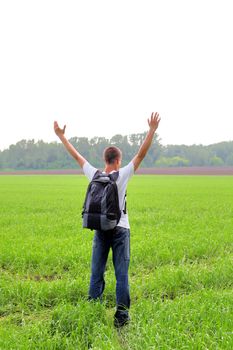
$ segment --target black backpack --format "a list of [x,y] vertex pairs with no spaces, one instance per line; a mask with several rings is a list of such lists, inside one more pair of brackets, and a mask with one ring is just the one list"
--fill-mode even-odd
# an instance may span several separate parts
[[119,206],[118,190],[117,188],[116,181],[119,175],[119,172],[115,172],[111,174],[106,174],[101,172],[98,169],[88,187],[82,213],[83,223],[83,227],[86,228],[105,231],[111,230],[115,228],[119,221],[121,216],[121,212]]

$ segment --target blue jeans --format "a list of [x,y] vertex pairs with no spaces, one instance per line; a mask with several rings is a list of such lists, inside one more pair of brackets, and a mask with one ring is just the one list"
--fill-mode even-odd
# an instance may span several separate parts
[[130,301],[128,277],[128,272],[130,257],[130,230],[122,227],[117,226],[114,230],[108,231],[95,231],[93,242],[92,261],[92,267],[89,292],[89,299],[97,299],[101,297],[105,287],[104,274],[109,251],[111,246],[113,255],[112,256],[116,279],[116,299],[117,309],[129,309],[130,305]]

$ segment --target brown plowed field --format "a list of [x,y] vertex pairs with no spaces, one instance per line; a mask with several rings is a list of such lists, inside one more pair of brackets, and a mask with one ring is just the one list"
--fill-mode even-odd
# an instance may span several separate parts
[[[233,167],[176,167],[178,168],[142,168],[137,171],[137,174],[143,174],[164,175],[233,175]],[[82,174],[82,171],[79,169],[62,169],[60,170],[30,170],[14,171],[0,172],[0,175],[62,175]]]

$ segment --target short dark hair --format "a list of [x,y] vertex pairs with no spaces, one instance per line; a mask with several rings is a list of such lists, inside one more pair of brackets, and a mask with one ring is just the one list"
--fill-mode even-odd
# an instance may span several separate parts
[[122,153],[120,149],[114,146],[110,146],[105,149],[103,155],[105,162],[109,164],[113,164],[117,159],[121,159],[122,155]]

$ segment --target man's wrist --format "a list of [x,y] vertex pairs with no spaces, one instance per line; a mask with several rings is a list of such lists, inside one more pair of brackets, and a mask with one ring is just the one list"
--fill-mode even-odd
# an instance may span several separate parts
[[154,135],[155,131],[157,130],[153,128],[150,128],[149,131],[149,133]]
[[59,136],[59,138],[61,141],[62,142],[66,142],[67,140],[64,134],[63,134]]

